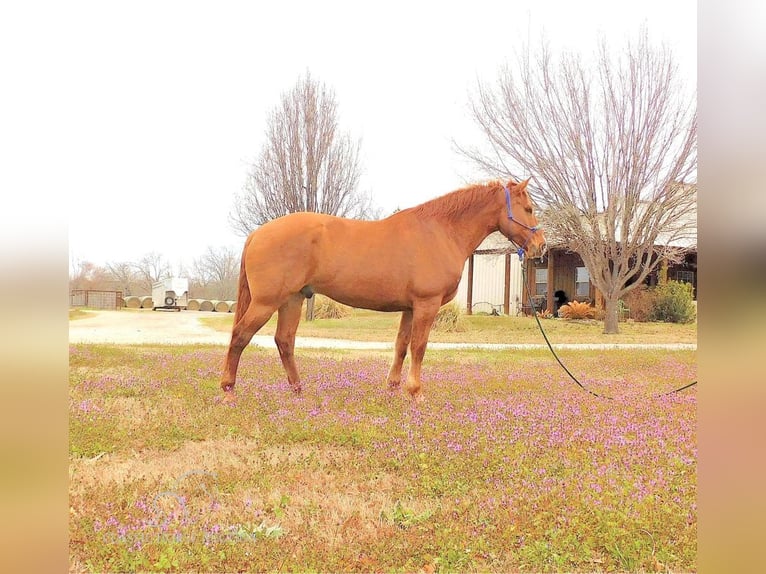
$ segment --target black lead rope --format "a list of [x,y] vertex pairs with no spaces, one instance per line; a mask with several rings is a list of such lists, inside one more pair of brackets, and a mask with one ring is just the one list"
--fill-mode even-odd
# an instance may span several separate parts
[[[543,337],[548,347],[556,360],[563,369],[569,376],[579,387],[593,396],[609,400],[614,400],[614,398],[609,396],[599,394],[587,388],[571,373],[558,356],[550,342],[542,326],[530,292],[523,255],[524,253],[523,249],[519,249],[518,252],[522,266],[522,272],[524,285],[532,308],[535,319]],[[674,394],[693,386],[697,384],[696,380],[686,385],[668,392],[656,395],[652,398],[657,398]]]

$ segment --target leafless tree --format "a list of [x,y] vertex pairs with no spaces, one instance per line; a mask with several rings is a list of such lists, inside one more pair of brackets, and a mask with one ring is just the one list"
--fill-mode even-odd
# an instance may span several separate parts
[[69,290],[106,289],[110,288],[109,281],[110,278],[106,269],[88,261],[75,258],[70,259],[69,280]]
[[222,300],[232,300],[236,298],[237,292],[237,283],[240,265],[240,256],[232,247],[208,247],[206,251],[201,257],[194,260],[193,264],[192,279],[199,287],[204,296]]
[[85,289],[91,278],[95,267],[93,263],[80,259],[70,254],[69,271],[69,287],[70,291],[73,290]]
[[544,41],[535,55],[520,53],[514,65],[502,69],[495,85],[479,83],[477,94],[471,100],[472,117],[487,141],[488,147],[455,147],[489,174],[534,179],[530,189],[543,210],[542,220],[549,238],[581,255],[595,286],[605,296],[605,333],[618,333],[617,311],[619,299],[646,278],[662,260],[677,260],[683,253],[682,245],[696,244],[696,185],[687,185],[696,180],[697,150],[697,121],[696,94],[686,90],[670,51],[651,44],[645,27],[636,41],[629,41],[623,51],[613,56],[605,40],[599,41],[595,65],[588,67],[579,56],[567,52],[556,59]]
[[156,252],[151,252],[144,255],[135,266],[135,270],[138,276],[138,285],[147,293],[151,295],[153,283],[171,276],[171,267],[168,261],[160,254]]
[[[257,160],[250,169],[242,193],[238,194],[230,218],[233,229],[245,236],[258,226],[272,219],[291,213],[305,211],[362,219],[373,219],[379,217],[379,211],[373,206],[371,196],[358,190],[360,176],[359,143],[352,140],[349,134],[339,132],[337,104],[333,90],[314,80],[308,72],[304,78],[300,78],[291,91],[282,95],[281,101],[272,111],[267,122],[266,141]],[[313,297],[307,304],[307,319],[313,319]]]
[[258,226],[270,220],[290,213],[303,211],[318,212],[353,218],[371,218],[376,216],[370,197],[358,190],[360,176],[359,143],[353,141],[349,135],[340,131],[338,124],[338,106],[333,91],[316,81],[307,73],[290,91],[282,95],[281,101],[269,115],[265,136],[266,140],[259,156],[250,169],[242,192],[237,195],[230,218],[233,229],[245,236]]
[[138,279],[136,269],[136,265],[130,262],[110,262],[106,264],[106,268],[116,288],[122,291],[124,296],[133,295],[132,291],[137,287]]

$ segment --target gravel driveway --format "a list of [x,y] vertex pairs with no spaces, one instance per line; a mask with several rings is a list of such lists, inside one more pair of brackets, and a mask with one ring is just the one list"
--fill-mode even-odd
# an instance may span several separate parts
[[[205,344],[228,345],[231,333],[218,331],[203,325],[198,319],[208,316],[217,316],[221,313],[194,311],[154,311],[148,310],[88,311],[88,317],[69,321],[69,343],[157,344]],[[303,337],[297,336],[296,348],[333,348],[386,350],[393,349],[393,342],[369,342]],[[555,344],[555,349],[617,349],[621,348],[650,349],[697,349],[697,344]],[[447,349],[476,348],[500,350],[505,349],[531,349],[546,348],[546,344],[489,344],[467,343],[444,343],[428,342],[429,349]],[[276,348],[272,336],[254,335],[251,345]]]
[[69,321],[69,343],[113,343],[132,344],[149,343],[172,344],[207,343],[226,345],[229,341],[230,334],[212,329],[203,325],[198,319],[206,316],[219,315],[221,313],[192,311],[173,311],[127,310],[116,311],[88,311],[88,317]]
[[[220,316],[220,313],[196,311],[154,311],[148,310],[88,311],[88,317],[69,321],[69,343],[157,344],[205,344],[228,345],[231,333],[217,331],[202,324],[199,319],[208,316]],[[303,348],[393,349],[393,343],[364,342],[302,337],[296,337],[296,347]],[[251,345],[276,348],[273,337],[269,335],[254,335]]]

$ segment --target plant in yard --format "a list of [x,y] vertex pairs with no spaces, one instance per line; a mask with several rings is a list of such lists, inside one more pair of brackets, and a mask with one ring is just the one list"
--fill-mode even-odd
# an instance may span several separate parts
[[314,296],[315,300],[313,314],[314,319],[339,319],[349,317],[352,313],[352,308],[327,297],[318,294]]
[[546,319],[550,319],[554,318],[554,315],[549,308],[538,312],[538,317],[541,318]]
[[645,285],[641,285],[623,297],[625,306],[630,309],[630,318],[635,321],[644,322],[649,321],[656,303],[657,295],[657,291]]
[[660,283],[655,289],[656,297],[654,307],[650,316],[651,320],[678,323],[689,323],[694,321],[696,315],[693,300],[693,286],[688,283],[673,281],[668,281]]
[[587,303],[575,301],[572,301],[560,307],[559,312],[560,317],[567,319],[590,319],[595,317],[596,312],[594,307]]
[[433,328],[440,331],[452,332],[461,330],[462,326],[462,311],[458,303],[453,301],[440,308],[434,321]]
[[402,505],[399,500],[389,514],[381,510],[380,516],[382,520],[389,521],[401,528],[405,529],[409,527],[429,519],[433,515],[433,510],[427,510],[421,513],[417,513],[412,510],[408,509]]

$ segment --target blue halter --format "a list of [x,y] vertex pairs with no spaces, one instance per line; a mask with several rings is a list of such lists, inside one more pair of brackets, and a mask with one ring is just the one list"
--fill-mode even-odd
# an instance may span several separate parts
[[525,250],[526,246],[538,228],[537,226],[529,226],[519,221],[513,217],[511,205],[510,192],[507,186],[504,186],[505,195],[507,210],[507,218],[520,226],[531,231],[531,233],[523,245],[516,250],[519,257],[520,261],[524,261]]

